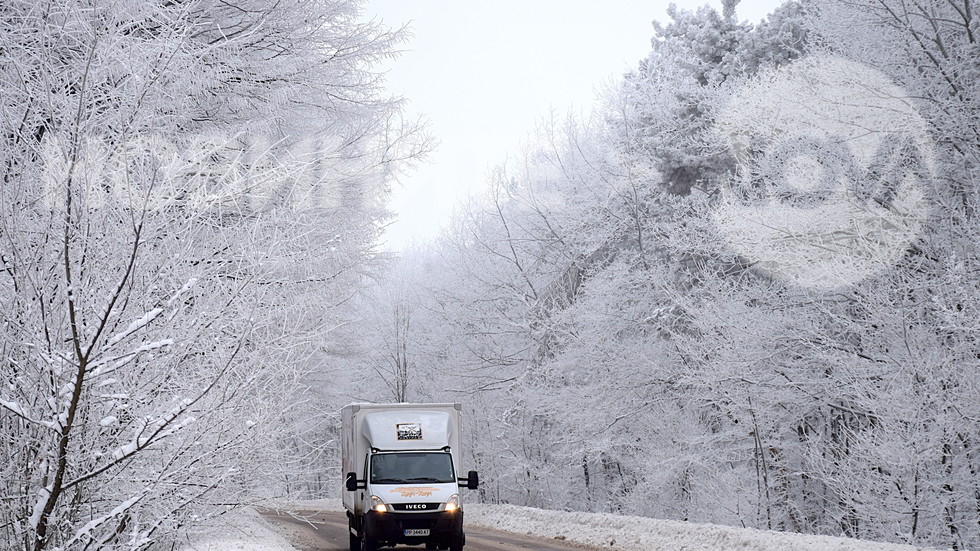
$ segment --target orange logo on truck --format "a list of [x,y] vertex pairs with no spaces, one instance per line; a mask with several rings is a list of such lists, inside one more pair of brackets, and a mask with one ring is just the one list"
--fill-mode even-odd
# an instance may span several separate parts
[[392,493],[400,493],[404,498],[415,497],[428,497],[438,490],[437,488],[427,487],[399,487],[391,490]]

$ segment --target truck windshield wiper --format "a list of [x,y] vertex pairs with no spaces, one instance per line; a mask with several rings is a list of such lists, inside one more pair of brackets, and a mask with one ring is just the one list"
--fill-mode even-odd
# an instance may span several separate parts
[[405,481],[408,482],[430,482],[439,483],[443,481],[438,478],[432,477],[416,477],[414,478],[410,478]]
[[371,481],[372,483],[379,484],[399,484],[407,482],[407,481],[401,479],[389,478],[382,478]]

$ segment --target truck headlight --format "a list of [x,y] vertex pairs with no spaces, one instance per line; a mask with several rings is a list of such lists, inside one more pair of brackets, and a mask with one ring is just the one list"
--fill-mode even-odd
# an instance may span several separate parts
[[445,505],[445,511],[450,512],[455,511],[459,509],[459,498],[458,494],[453,494],[448,500]]
[[370,496],[371,504],[371,510],[378,512],[387,512],[390,510],[387,504],[385,504],[378,496],[372,495]]

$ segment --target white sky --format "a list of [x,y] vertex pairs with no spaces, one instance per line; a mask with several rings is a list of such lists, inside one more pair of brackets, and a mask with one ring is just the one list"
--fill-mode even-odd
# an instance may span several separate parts
[[[473,2],[462,0],[367,0],[363,17],[376,19],[395,29],[408,22],[414,35],[403,54],[388,67],[387,81],[390,92],[408,98],[408,115],[423,114],[430,122],[430,131],[439,144],[430,161],[406,177],[394,190],[391,206],[399,218],[386,230],[385,249],[402,250],[414,241],[431,240],[449,220],[456,202],[484,188],[488,168],[505,160],[508,153],[515,150],[541,118],[554,111],[563,117],[569,110],[588,113],[600,87],[631,69],[649,52],[653,20],[666,21],[668,0],[503,0]],[[743,0],[737,11],[739,19],[757,21],[782,2],[778,0]],[[689,10],[706,2],[721,11],[721,0],[693,3],[677,2]]]

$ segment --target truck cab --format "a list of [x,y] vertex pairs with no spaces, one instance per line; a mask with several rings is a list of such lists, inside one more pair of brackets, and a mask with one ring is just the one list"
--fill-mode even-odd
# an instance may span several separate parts
[[464,479],[459,477],[461,404],[353,404],[342,409],[342,454],[345,474],[344,501],[349,521],[351,551],[374,551],[382,546],[425,544],[428,549],[447,549],[461,551],[465,542],[463,527],[463,506],[460,494],[460,487],[474,489],[478,487],[478,474],[471,470]]

